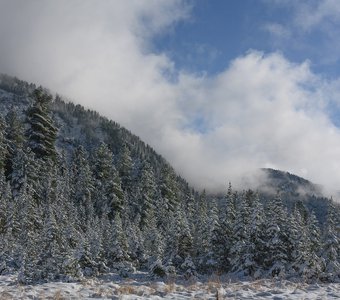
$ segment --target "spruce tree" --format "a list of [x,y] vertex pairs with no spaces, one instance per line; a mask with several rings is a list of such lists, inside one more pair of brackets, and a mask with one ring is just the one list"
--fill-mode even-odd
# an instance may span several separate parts
[[94,190],[94,181],[88,159],[85,149],[80,145],[76,150],[74,156],[72,164],[72,197],[74,200],[81,213],[81,220],[84,225],[88,223],[94,216],[94,206],[93,202],[92,197]]
[[340,245],[339,234],[337,230],[339,226],[338,220],[336,214],[336,210],[331,200],[330,199],[328,207],[327,222],[324,230],[323,237],[323,242],[322,257],[324,261],[324,273],[323,277],[331,281],[335,281],[340,279],[340,259],[339,255],[340,249]]
[[145,227],[154,213],[155,207],[156,190],[156,186],[155,177],[152,169],[150,165],[146,162],[143,166],[141,172],[140,178],[138,186],[138,207],[135,208],[135,210],[138,210],[140,215],[140,225],[142,229]]
[[132,160],[130,151],[126,144],[123,147],[118,159],[118,167],[117,167],[121,180],[121,184],[124,191],[131,192],[132,186],[132,172],[133,162]]
[[24,132],[22,123],[19,118],[15,110],[13,108],[6,114],[5,121],[6,119],[5,134],[4,139],[6,147],[5,152],[5,173],[7,180],[11,180],[12,175],[13,171],[13,162],[14,158],[21,149],[22,151],[24,140]]
[[258,278],[263,275],[263,270],[264,264],[263,257],[267,255],[265,247],[265,217],[263,207],[259,200],[259,195],[255,194],[252,202],[250,220],[247,231],[247,236],[245,244],[246,249],[245,254],[245,261],[244,265],[245,269],[245,274]]
[[98,148],[95,153],[93,164],[93,173],[95,180],[95,189],[93,193],[93,197],[95,208],[96,213],[100,216],[103,214],[108,214],[111,219],[115,216],[116,212],[120,213],[122,211],[124,202],[124,194],[121,187],[121,182],[113,163],[113,155],[106,144],[102,143]]
[[7,152],[5,140],[5,122],[1,115],[0,118],[0,172],[3,173],[4,173],[5,167],[5,161],[7,154]]
[[55,159],[56,155],[55,143],[57,134],[57,130],[50,115],[50,105],[52,100],[52,96],[46,92],[47,91],[40,87],[41,88],[35,89],[32,95],[33,99],[33,104],[27,111],[27,117],[26,121],[29,127],[26,133],[29,148],[34,152],[37,158],[50,158]]
[[231,244],[229,260],[230,265],[230,269],[232,272],[242,276],[244,275],[246,254],[247,254],[246,250],[248,233],[250,218],[251,213],[249,203],[250,205],[249,197],[250,193],[246,194],[248,195],[244,194],[240,197],[240,202],[237,209],[235,219],[232,229],[232,244]]
[[267,215],[266,222],[267,226],[266,231],[266,246],[265,246],[267,254],[264,263],[265,266],[268,270],[269,275],[274,276],[285,276],[286,272],[286,268],[288,260],[288,252],[287,219],[287,212],[283,206],[280,194],[278,193],[275,198],[270,201],[267,210]]

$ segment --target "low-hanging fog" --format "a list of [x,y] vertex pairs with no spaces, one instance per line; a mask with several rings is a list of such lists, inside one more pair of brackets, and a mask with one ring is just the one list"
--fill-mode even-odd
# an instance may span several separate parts
[[335,106],[340,84],[338,80],[327,80],[311,71],[310,62],[294,63],[278,52],[264,53],[251,49],[229,62],[220,62],[227,67],[221,72],[213,75],[192,73],[181,69],[166,54],[153,51],[153,38],[173,29],[180,22],[189,22],[192,2],[176,0],[97,1],[85,0],[46,0],[25,1],[15,0],[0,0],[0,71],[47,87],[118,122],[146,141],[168,160],[180,174],[196,187],[223,190],[229,180],[237,187],[244,185],[245,175],[253,172],[262,167],[276,168],[297,174],[334,190],[340,189],[340,131],[331,120],[329,108]]

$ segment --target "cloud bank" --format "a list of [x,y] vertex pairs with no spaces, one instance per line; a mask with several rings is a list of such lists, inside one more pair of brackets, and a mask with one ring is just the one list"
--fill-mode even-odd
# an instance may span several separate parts
[[[340,44],[339,40],[340,28],[340,1],[336,0],[273,0],[275,1],[261,0],[275,11],[279,12],[284,16],[280,23],[273,22],[264,24],[263,29],[269,33],[272,39],[271,42],[275,45],[279,45],[283,48],[290,48],[296,51],[311,56],[320,66],[330,66],[334,65],[340,61]],[[282,14],[282,8],[285,12],[283,14]]]
[[330,103],[339,95],[340,85],[338,81],[327,81],[311,71],[309,63],[294,64],[279,53],[266,54],[252,50],[231,61],[222,73],[213,76],[185,72],[175,68],[174,64],[165,54],[152,52],[152,38],[190,17],[190,3],[186,1],[166,0],[105,1],[77,0],[41,1],[0,0],[0,71],[46,86],[122,124],[159,151],[189,182],[197,187],[219,190],[225,189],[227,182],[231,181],[236,187],[242,187],[246,174],[251,173],[262,167],[270,167],[289,171],[332,189],[339,189],[340,175],[340,130],[334,125],[329,116]]

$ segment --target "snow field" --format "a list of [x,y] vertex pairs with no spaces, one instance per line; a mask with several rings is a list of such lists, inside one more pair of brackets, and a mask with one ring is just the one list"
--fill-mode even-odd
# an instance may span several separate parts
[[134,278],[122,279],[113,273],[104,278],[86,279],[76,283],[54,282],[31,285],[21,285],[17,283],[15,275],[0,276],[0,298],[5,300],[10,299],[54,299],[58,300],[67,299],[123,299],[127,300],[136,299],[276,299],[274,300],[287,299],[297,300],[306,299],[340,299],[340,283],[322,284],[314,283],[316,284],[297,283],[286,281],[265,280],[238,282],[223,281],[218,278],[208,278],[202,282],[191,282],[185,281],[176,283],[171,281],[164,282],[154,281],[149,281],[147,275],[140,273]]

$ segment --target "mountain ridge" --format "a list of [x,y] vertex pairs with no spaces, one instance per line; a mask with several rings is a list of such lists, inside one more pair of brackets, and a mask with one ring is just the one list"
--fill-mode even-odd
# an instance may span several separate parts
[[[188,279],[201,275],[219,272],[234,276],[256,278],[281,276],[308,277],[309,280],[321,279],[331,281],[339,279],[337,257],[330,255],[338,245],[336,226],[338,222],[338,209],[330,199],[319,197],[316,186],[304,179],[286,172],[271,169],[264,170],[271,176],[270,185],[264,185],[264,191],[245,190],[236,192],[230,184],[223,196],[217,197],[204,191],[200,193],[191,188],[185,180],[179,176],[166,160],[138,137],[115,122],[101,116],[96,112],[63,100],[59,95],[52,97],[46,89],[5,76],[0,83],[0,153],[0,237],[5,241],[0,247],[0,272],[18,272],[18,281],[24,284],[49,280],[74,280],[83,277],[92,277],[107,272],[118,272],[124,277],[136,269],[149,271],[151,276],[165,278],[178,275]],[[279,193],[273,193],[279,187]],[[311,193],[305,193],[308,188]]]

